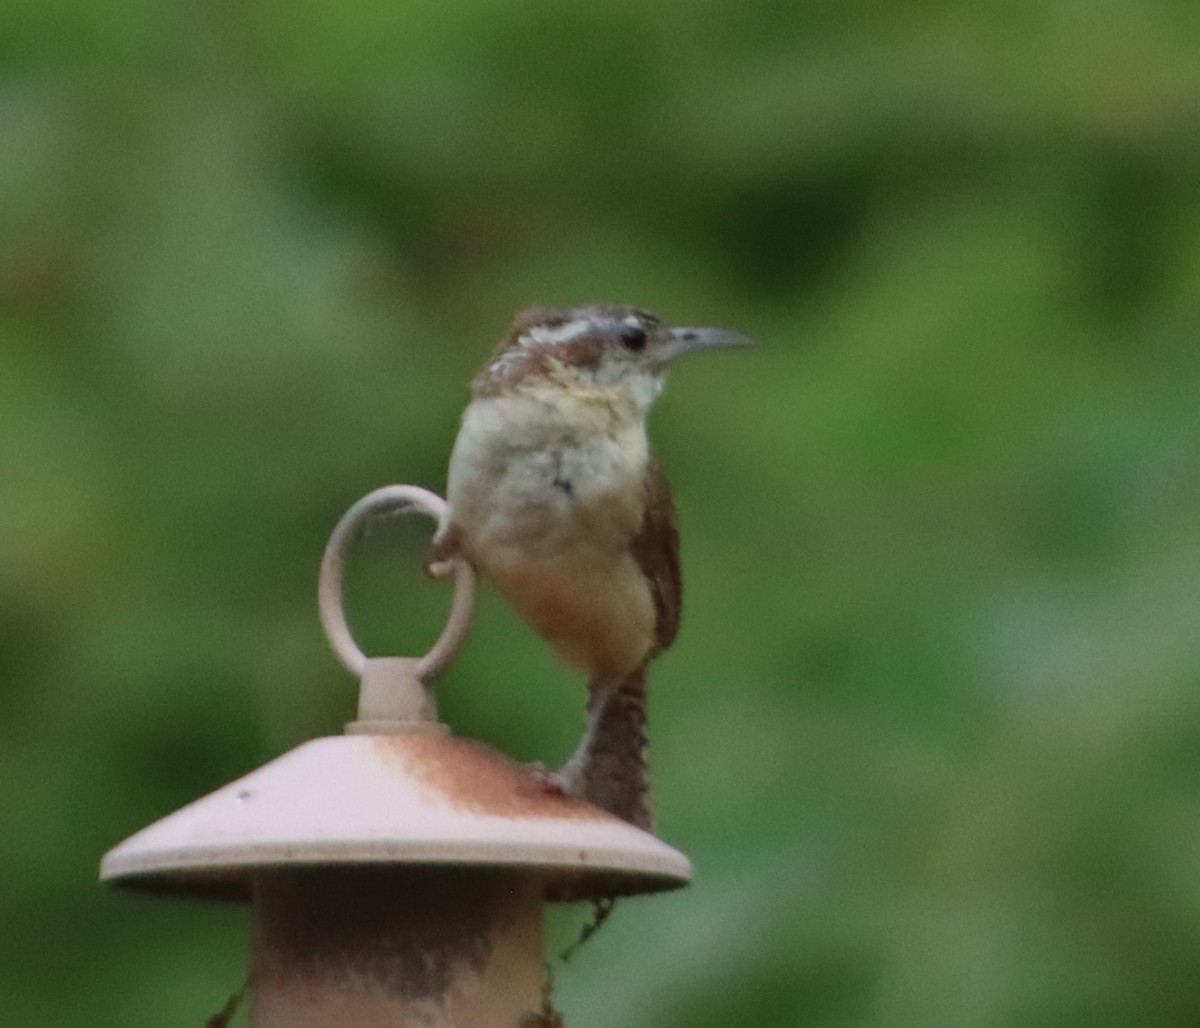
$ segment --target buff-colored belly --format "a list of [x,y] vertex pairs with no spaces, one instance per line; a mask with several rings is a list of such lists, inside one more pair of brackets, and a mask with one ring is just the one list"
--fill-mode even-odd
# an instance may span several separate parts
[[640,664],[652,647],[655,611],[647,582],[632,558],[622,557],[603,566],[592,560],[574,561],[569,550],[552,560],[525,561],[505,552],[491,553],[481,561],[485,573],[517,611],[541,635],[549,641],[563,661],[597,678],[622,679]]

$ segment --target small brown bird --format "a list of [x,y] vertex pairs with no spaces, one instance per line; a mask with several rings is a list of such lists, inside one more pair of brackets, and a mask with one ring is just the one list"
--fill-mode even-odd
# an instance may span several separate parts
[[588,724],[577,751],[551,779],[566,793],[588,800],[648,831],[654,828],[645,761],[647,665],[674,642],[680,623],[682,586],[676,513],[664,473],[648,447],[647,413],[662,390],[666,369],[677,357],[697,350],[747,345],[751,340],[737,333],[713,328],[668,328],[657,316],[626,306],[596,305],[564,310],[531,310],[520,313],[484,370],[475,379],[450,462],[447,493],[450,514],[436,542],[444,552],[460,551],[569,665],[589,675]]

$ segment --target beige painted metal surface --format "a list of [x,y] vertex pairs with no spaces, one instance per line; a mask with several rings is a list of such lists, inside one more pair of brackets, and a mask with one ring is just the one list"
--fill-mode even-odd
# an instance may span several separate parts
[[286,865],[380,863],[484,865],[537,869],[551,895],[570,897],[661,891],[686,884],[692,873],[687,858],[659,840],[587,804],[557,794],[539,772],[515,763],[476,742],[446,735],[405,733],[384,735],[361,734],[315,739],[135,834],[105,856],[100,877],[116,884],[173,893],[248,898],[251,869]]

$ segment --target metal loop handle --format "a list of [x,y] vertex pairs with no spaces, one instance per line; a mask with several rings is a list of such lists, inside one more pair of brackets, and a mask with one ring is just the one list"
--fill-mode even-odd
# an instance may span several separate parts
[[[379,488],[364,496],[350,507],[335,526],[325,550],[319,575],[318,598],[321,622],[327,638],[337,658],[352,674],[361,677],[368,660],[357,644],[347,622],[344,607],[344,568],[347,550],[369,519],[418,511],[432,517],[438,524],[439,535],[445,530],[449,507],[442,498],[426,489],[409,485],[392,485]],[[453,661],[470,627],[473,608],[475,576],[470,564],[459,555],[430,568],[437,577],[448,577],[453,574],[455,589],[451,610],[446,625],[435,644],[417,663],[417,675],[423,682],[435,678]]]

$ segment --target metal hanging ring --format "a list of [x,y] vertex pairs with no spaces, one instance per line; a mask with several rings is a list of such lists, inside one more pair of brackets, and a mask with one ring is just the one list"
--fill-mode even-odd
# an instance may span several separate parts
[[[361,677],[368,658],[360,649],[347,623],[344,606],[344,566],[349,546],[370,519],[416,511],[426,514],[438,523],[439,535],[446,529],[449,507],[441,497],[425,489],[409,485],[392,485],[379,488],[364,496],[350,507],[335,526],[325,550],[319,575],[318,598],[321,622],[327,638],[337,658],[353,674]],[[451,610],[445,627],[432,648],[417,663],[417,675],[423,682],[433,679],[453,661],[470,627],[473,608],[475,576],[470,564],[460,556],[456,555],[430,568],[438,578],[453,575],[455,588]]]

